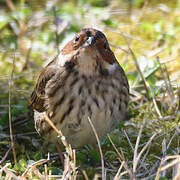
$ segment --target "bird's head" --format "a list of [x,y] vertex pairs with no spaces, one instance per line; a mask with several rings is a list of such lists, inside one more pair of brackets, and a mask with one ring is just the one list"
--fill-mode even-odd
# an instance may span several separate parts
[[87,73],[91,73],[103,71],[110,71],[110,72],[115,70],[117,65],[117,62],[113,52],[111,50],[109,46],[109,44],[105,36],[101,31],[91,28],[87,28],[83,29],[78,33],[75,36],[70,42],[68,42],[62,50],[58,57],[58,64],[62,66],[66,65],[70,62],[74,62],[74,64],[78,66],[79,70],[85,71]]

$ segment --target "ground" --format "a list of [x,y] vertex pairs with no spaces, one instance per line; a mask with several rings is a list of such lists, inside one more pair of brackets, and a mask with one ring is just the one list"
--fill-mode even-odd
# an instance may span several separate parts
[[[106,179],[176,179],[180,178],[180,158],[179,154],[180,148],[180,74],[180,36],[180,2],[175,0],[169,1],[152,1],[145,0],[123,1],[93,0],[60,2],[40,0],[38,4],[34,1],[7,0],[0,3],[0,94],[0,179],[4,179],[10,176],[15,179],[19,176],[34,179],[57,178],[62,176],[77,179],[92,179],[96,176],[100,176],[106,172]],[[83,27],[94,27],[102,30],[106,35],[116,56],[126,73],[130,86],[131,99],[129,105],[129,120],[120,124],[116,130],[100,141],[104,165],[97,149],[91,146],[76,150],[74,155],[71,148],[67,146],[65,155],[67,163],[64,170],[59,158],[56,149],[50,144],[44,141],[35,131],[32,112],[27,108],[27,100],[34,86],[40,71],[58,52],[69,39]],[[14,145],[11,149],[12,138],[13,134]],[[50,152],[50,159],[47,158]]]

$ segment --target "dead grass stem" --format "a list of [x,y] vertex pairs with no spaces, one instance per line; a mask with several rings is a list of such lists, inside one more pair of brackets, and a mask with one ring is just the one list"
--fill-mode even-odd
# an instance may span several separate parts
[[13,134],[12,125],[12,121],[11,106],[11,99],[13,84],[13,76],[15,68],[15,52],[14,50],[14,55],[12,65],[12,69],[9,81],[9,106],[8,104],[9,108],[9,127],[10,133],[11,145],[13,153],[14,163],[17,163],[16,153],[15,148]]

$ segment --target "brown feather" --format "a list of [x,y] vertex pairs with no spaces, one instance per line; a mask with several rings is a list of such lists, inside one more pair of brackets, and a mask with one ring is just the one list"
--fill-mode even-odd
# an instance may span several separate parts
[[57,128],[62,130],[63,135],[67,138],[68,143],[75,147],[80,147],[86,144],[91,144],[96,143],[96,139],[88,121],[88,117],[90,117],[100,138],[101,138],[114,129],[119,123],[121,121],[125,120],[127,112],[127,108],[129,100],[129,85],[125,73],[119,64],[110,48],[107,40],[104,34],[96,29],[86,28],[79,33],[68,43],[65,46],[58,56],[45,67],[42,71],[37,82],[36,86],[29,99],[29,105],[34,111],[35,126],[38,132],[43,135],[47,139],[55,143],[60,141],[56,133],[45,120],[44,113],[48,116]]
[[29,99],[28,104],[29,107],[38,111],[41,112],[45,111],[44,101],[45,99],[45,88],[48,81],[55,75],[56,71],[55,67],[49,66],[49,65],[42,70],[37,82],[36,86]]

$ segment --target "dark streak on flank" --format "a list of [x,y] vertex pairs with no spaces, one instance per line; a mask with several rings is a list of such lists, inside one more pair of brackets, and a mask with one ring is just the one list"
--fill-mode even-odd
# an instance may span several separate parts
[[100,81],[99,79],[97,82],[98,85],[101,85],[102,83],[101,79]]
[[110,110],[110,115],[114,114],[113,113],[113,107],[111,105]]
[[99,73],[103,76],[108,76],[109,74],[108,70],[107,69],[103,69],[100,65],[99,68]]
[[53,111],[55,113],[57,107],[61,105],[65,99],[66,95],[66,93],[64,93],[60,99],[60,100],[57,101],[54,106]]
[[107,104],[107,100],[106,102],[105,97],[103,93],[102,96],[101,96],[105,104],[105,108]]
[[69,102],[69,105],[72,105],[74,101],[74,98],[72,97]]
[[71,81],[70,87],[72,88],[76,82],[77,83],[79,80],[80,79],[76,76],[72,82]]
[[113,98],[113,104],[116,104],[116,100],[117,99]]
[[96,83],[95,88],[96,92],[100,91],[99,90],[99,85],[97,84]]
[[79,96],[81,93],[83,88],[82,85],[81,85],[78,91]]
[[106,95],[109,91],[107,89],[103,89],[102,92],[103,95]]
[[114,83],[112,83],[109,85],[113,88],[115,88],[115,87]]
[[89,87],[88,91],[88,94],[91,95],[91,89]]
[[79,74],[79,72],[78,71],[74,71],[74,76],[78,76]]
[[80,104],[80,108],[84,106],[85,105],[85,101],[83,100],[81,100]]
[[64,113],[61,118],[60,123],[62,123],[67,115],[69,115],[73,108],[73,105],[70,105],[66,111]]
[[92,113],[91,107],[88,103],[88,107],[89,117],[91,117]]
[[97,99],[94,97],[92,98],[98,108],[99,108],[99,104]]
[[86,76],[83,74],[82,73],[82,78],[85,82],[86,83],[87,83],[87,79],[88,80]]
[[73,69],[75,65],[76,64],[72,61],[67,61],[64,66],[66,69],[67,70],[69,71]]
[[126,108],[128,105],[128,99],[126,97],[124,104],[125,102]]
[[120,101],[119,107],[119,111],[121,111],[121,103]]
[[69,71],[62,79],[60,83],[56,83],[55,88],[54,86],[51,92],[49,92],[48,96],[49,98],[53,97],[58,90],[64,86],[64,82],[66,82],[68,78],[69,77],[70,77],[71,72]]
[[80,126],[81,122],[81,118],[79,118],[83,116],[80,116],[80,111],[78,111],[77,117],[77,121]]
[[77,115],[78,122],[80,125],[81,121],[81,117],[82,118],[84,114],[84,110],[85,102],[84,100],[81,100],[79,106],[78,114]]
[[77,114],[77,121],[79,125],[81,124],[81,120],[84,114],[83,108],[80,108]]
[[95,71],[98,71],[99,64],[99,60],[98,59],[94,62],[96,62],[95,69]]

